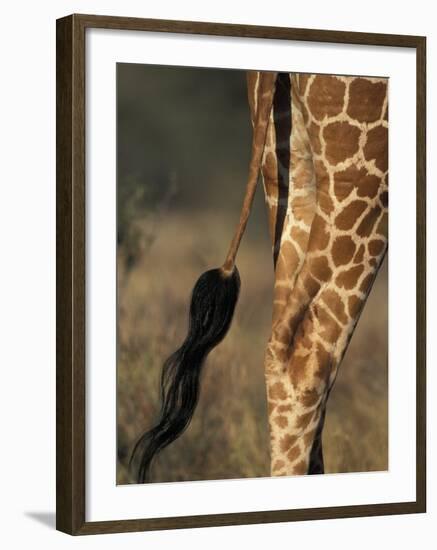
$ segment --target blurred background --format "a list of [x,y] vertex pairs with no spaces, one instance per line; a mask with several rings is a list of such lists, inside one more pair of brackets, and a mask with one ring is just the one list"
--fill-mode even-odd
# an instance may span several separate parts
[[[244,71],[117,64],[117,122],[118,226],[117,245],[118,312],[117,413],[117,484],[131,483],[127,465],[132,447],[139,435],[154,424],[159,410],[159,379],[163,361],[179,346],[185,336],[190,294],[195,281],[202,272],[222,263],[239,216],[250,155],[251,129]],[[205,369],[200,400],[192,422],[184,434],[157,457],[152,469],[152,481],[160,482],[269,476],[269,442],[263,366],[264,349],[270,332],[273,276],[273,264],[262,190],[260,185],[238,258],[242,289],[233,324],[226,338],[210,355]],[[324,438],[325,470],[329,473],[386,470],[388,466],[388,286],[387,266],[384,262],[342,364],[329,401]]]

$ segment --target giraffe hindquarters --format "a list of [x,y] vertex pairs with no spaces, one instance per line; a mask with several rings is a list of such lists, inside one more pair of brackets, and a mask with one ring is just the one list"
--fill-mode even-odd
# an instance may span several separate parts
[[[275,280],[275,291],[278,298],[274,326],[266,355],[265,370],[268,391],[272,470],[272,475],[291,475],[321,471],[321,437],[326,403],[338,369],[387,247],[388,159],[387,80],[323,75],[298,75],[292,78],[293,110],[302,114],[303,123],[293,125],[291,142],[298,143],[297,134],[303,138],[304,149],[314,170],[316,198],[309,236],[303,240],[303,248],[299,245],[300,233],[284,231],[281,249],[284,267],[294,264],[295,250],[301,250],[305,258],[295,277],[290,278],[285,290],[281,280]],[[293,203],[289,201],[287,214],[290,218],[296,212]],[[296,162],[292,160],[292,173],[297,176]]]

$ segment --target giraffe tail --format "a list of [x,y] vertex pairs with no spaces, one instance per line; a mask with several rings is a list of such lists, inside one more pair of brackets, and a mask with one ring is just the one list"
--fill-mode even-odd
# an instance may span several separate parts
[[138,439],[131,455],[130,466],[135,465],[137,482],[142,483],[148,480],[150,468],[154,457],[183,433],[192,419],[199,397],[201,375],[207,354],[223,340],[231,324],[240,289],[240,276],[234,261],[250,214],[259,174],[276,80],[276,73],[260,73],[258,91],[258,106],[253,135],[252,153],[245,195],[238,225],[227,256],[222,267],[210,270],[202,274],[194,286],[191,299],[188,333],[182,345],[165,361],[161,376],[161,408],[158,423]]
[[161,376],[161,409],[159,422],[138,440],[132,454],[131,462],[139,458],[137,481],[141,483],[147,481],[150,467],[155,455],[179,437],[190,423],[199,398],[201,376],[207,354],[225,337],[230,326],[238,297],[240,286],[240,278],[236,268],[230,276],[225,276],[220,269],[211,269],[200,276],[193,289],[190,309],[188,334],[182,345],[165,361]]

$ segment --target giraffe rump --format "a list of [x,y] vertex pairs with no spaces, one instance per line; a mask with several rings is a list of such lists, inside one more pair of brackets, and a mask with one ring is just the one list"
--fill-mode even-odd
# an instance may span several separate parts
[[196,283],[192,293],[189,317],[188,333],[180,348],[165,361],[161,376],[161,407],[159,419],[155,426],[140,437],[133,450],[130,461],[131,467],[136,464],[136,479],[140,484],[148,480],[150,468],[154,457],[183,433],[190,423],[198,401],[202,371],[207,354],[223,340],[231,324],[240,288],[240,279],[238,271],[235,267],[229,275],[221,269],[212,269],[202,274]]

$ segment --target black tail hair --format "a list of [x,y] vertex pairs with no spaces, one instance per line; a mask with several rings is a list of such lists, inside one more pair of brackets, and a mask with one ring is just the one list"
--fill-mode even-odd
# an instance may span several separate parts
[[240,288],[240,279],[238,271],[235,266],[231,273],[227,273],[220,269],[212,269],[202,274],[193,288],[190,308],[188,334],[181,347],[165,361],[161,377],[161,408],[159,420],[151,430],[142,435],[135,445],[130,461],[130,465],[140,460],[136,478],[139,484],[147,481],[151,464],[156,455],[181,435],[187,427],[191,420],[198,401],[202,369],[208,354],[225,336],[231,324]]
[[277,72],[259,72],[258,77],[257,93],[258,97],[252,143],[252,156],[250,162],[245,194],[238,224],[225,261],[222,268],[206,271],[198,280],[193,290],[190,309],[188,335],[180,348],[168,358],[164,365],[161,378],[161,408],[159,421],[152,429],[141,436],[134,447],[130,461],[130,466],[138,462],[137,480],[141,483],[148,479],[150,466],[156,454],[178,438],[188,426],[198,401],[201,373],[207,355],[225,336],[231,323],[240,288],[240,278],[234,262],[251,210],[261,164],[275,89]]

